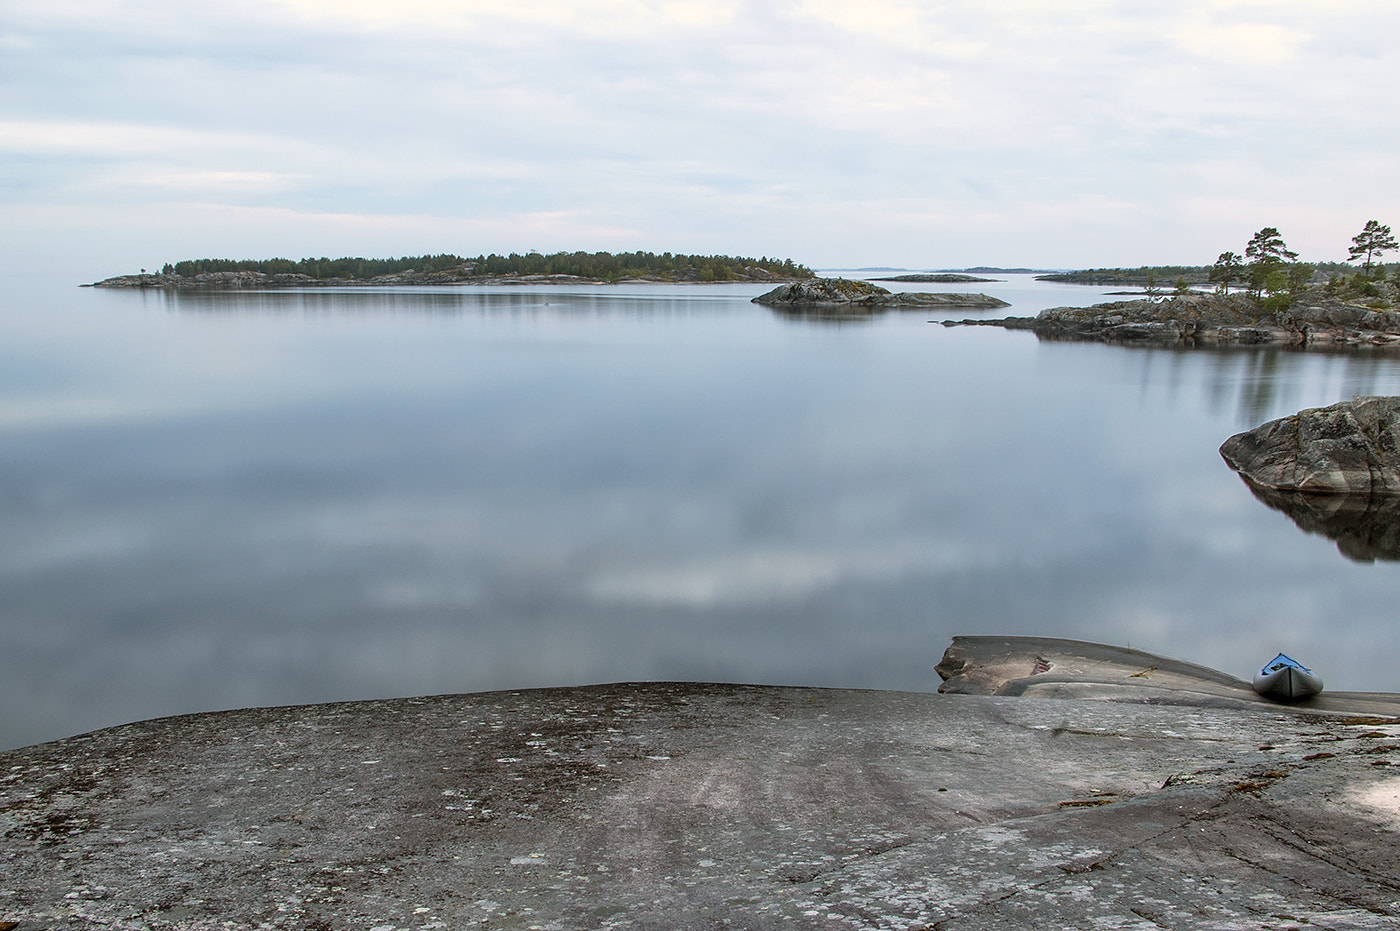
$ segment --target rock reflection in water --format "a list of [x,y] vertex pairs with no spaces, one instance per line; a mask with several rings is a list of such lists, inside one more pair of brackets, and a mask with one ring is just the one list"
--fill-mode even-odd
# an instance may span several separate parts
[[772,306],[767,308],[777,316],[788,321],[827,324],[864,323],[883,315],[890,310],[888,306],[851,304],[838,305],[832,304],[824,305],[808,304],[806,305],[788,305]]
[[1257,487],[1245,481],[1255,496],[1269,506],[1286,514],[1304,531],[1325,536],[1335,541],[1340,552],[1350,559],[1360,562],[1372,562],[1376,560],[1400,561],[1400,496],[1374,495],[1323,495],[1276,491]]

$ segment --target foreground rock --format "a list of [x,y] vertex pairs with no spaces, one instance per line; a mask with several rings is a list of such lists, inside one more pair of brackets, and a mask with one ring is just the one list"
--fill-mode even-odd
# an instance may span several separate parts
[[[1400,917],[1400,731],[1392,719],[1328,716],[1258,706],[1214,707],[1185,696],[1180,704],[651,683],[240,711],[146,722],[0,754],[0,918],[21,929],[736,928],[908,929],[1393,927]],[[1065,641],[1021,644],[1036,654]]]
[[1369,496],[1400,496],[1400,397],[1364,397],[1322,408],[1309,409],[1228,438],[1220,448],[1221,457],[1251,484],[1271,491]]
[[866,281],[835,278],[821,278],[797,281],[782,285],[753,299],[754,303],[775,307],[835,307],[854,312],[879,312],[891,308],[994,308],[1010,306],[1007,302],[984,294],[911,292],[894,294],[883,288]]
[[1040,339],[1168,346],[1279,345],[1303,348],[1324,348],[1354,346],[1400,348],[1400,311],[1367,307],[1329,298],[1319,289],[1302,294],[1289,309],[1275,314],[1264,310],[1256,299],[1244,294],[1227,295],[1196,293],[1175,296],[1163,301],[1135,300],[1097,304],[1089,307],[1064,307],[1047,309],[1035,317],[1015,317],[996,320],[974,319],[944,322],[944,326],[983,325],[1033,331]]

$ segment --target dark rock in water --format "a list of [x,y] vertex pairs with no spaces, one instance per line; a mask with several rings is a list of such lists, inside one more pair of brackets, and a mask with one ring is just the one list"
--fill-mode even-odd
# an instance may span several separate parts
[[865,308],[876,314],[888,308],[901,307],[936,308],[943,307],[992,308],[1011,306],[1006,302],[984,294],[911,292],[894,294],[883,288],[865,281],[836,278],[821,278],[793,282],[782,285],[753,299],[754,303],[775,307],[833,305],[854,309]]
[[1250,485],[1251,491],[1261,501],[1288,516],[1304,531],[1324,536],[1336,542],[1338,550],[1346,557],[1358,562],[1400,561],[1400,495],[1311,494],[1294,492],[1276,491]]
[[1400,397],[1364,397],[1322,408],[1305,410],[1229,438],[1220,448],[1221,456],[1253,486],[1280,492],[1382,496],[1400,495]]

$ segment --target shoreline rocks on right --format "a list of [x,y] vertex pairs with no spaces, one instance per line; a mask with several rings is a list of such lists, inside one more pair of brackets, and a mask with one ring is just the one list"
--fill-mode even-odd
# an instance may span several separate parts
[[1057,307],[1042,311],[1035,317],[943,321],[944,326],[982,325],[1033,331],[1040,339],[1186,347],[1217,345],[1277,345],[1304,348],[1363,346],[1400,348],[1400,311],[1345,302],[1316,289],[1300,295],[1288,309],[1278,312],[1266,311],[1258,300],[1246,294],[1227,295],[1197,292],[1175,295],[1162,301],[1136,300],[1101,303],[1086,307]]

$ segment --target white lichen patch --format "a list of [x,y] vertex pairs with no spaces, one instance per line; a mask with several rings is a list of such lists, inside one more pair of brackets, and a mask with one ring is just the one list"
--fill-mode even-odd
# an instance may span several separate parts
[[1356,790],[1349,794],[1349,800],[1362,808],[1373,817],[1377,816],[1389,827],[1400,830],[1400,777],[1390,777]]

